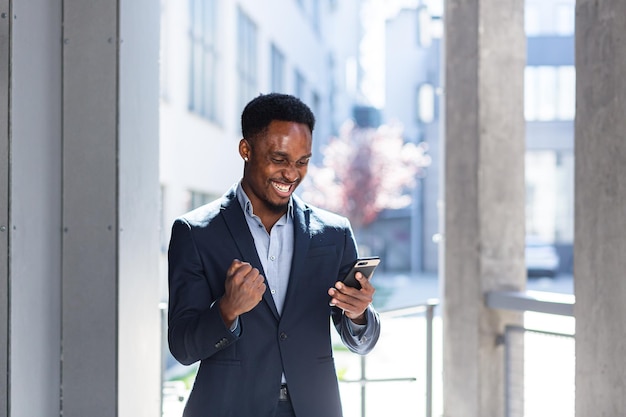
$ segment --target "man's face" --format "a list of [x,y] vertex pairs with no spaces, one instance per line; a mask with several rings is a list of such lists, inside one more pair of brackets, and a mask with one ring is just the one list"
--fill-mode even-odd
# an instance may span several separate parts
[[268,127],[266,134],[250,140],[241,139],[239,149],[242,158],[247,159],[244,170],[242,185],[253,206],[255,214],[261,216],[269,212],[276,214],[285,212],[291,195],[306,175],[309,161],[311,156],[312,138],[311,133],[307,125],[293,122],[279,121],[272,121]]

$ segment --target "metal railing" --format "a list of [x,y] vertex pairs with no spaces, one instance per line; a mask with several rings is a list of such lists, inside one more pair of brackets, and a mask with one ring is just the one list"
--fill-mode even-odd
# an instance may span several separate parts
[[[407,317],[420,314],[424,314],[426,322],[425,341],[425,387],[425,417],[432,417],[433,401],[433,323],[435,308],[439,305],[439,300],[435,299],[430,299],[425,302],[415,306],[382,311],[380,314],[382,319],[390,318]],[[361,387],[360,397],[361,401],[361,417],[366,417],[366,388],[368,384],[374,383],[397,382],[412,382],[418,379],[414,377],[388,378],[373,379],[367,378],[367,366],[368,356],[360,356],[360,378],[355,380],[341,380],[342,383],[358,383]]]
[[[497,342],[504,344],[505,399],[505,417],[522,417],[526,415],[533,415],[540,410],[545,415],[552,415],[545,407],[549,404],[558,406],[557,414],[561,416],[574,416],[574,396],[575,338],[574,334],[557,331],[535,329],[518,325],[507,325],[503,335],[499,336]],[[574,295],[535,291],[517,292],[487,292],[485,299],[488,308],[548,314],[567,317],[574,317]]]
[[493,291],[487,293],[485,297],[485,302],[488,308],[521,311],[528,312],[526,311],[574,317],[574,309],[575,299],[574,295],[535,291],[516,292],[514,291]]

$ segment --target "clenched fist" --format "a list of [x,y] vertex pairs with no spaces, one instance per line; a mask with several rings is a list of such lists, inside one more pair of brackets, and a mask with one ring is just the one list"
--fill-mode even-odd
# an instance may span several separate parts
[[219,308],[226,325],[231,326],[238,316],[251,310],[260,302],[266,289],[264,277],[260,273],[258,269],[254,268],[248,263],[235,259],[231,264],[227,272],[225,283],[225,292],[219,303]]

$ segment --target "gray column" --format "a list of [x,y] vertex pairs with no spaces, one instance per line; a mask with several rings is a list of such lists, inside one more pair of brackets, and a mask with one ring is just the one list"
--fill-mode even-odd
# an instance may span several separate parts
[[525,204],[524,163],[523,74],[525,63],[525,37],[523,29],[523,0],[448,0],[445,12],[445,113],[444,270],[442,283],[444,336],[444,416],[499,417],[504,414],[504,390],[503,347],[496,344],[497,336],[503,332],[504,325],[518,323],[521,318],[519,314],[486,309],[483,295],[490,290],[523,290],[526,281],[524,261],[524,208]]
[[28,2],[12,1],[10,48],[10,107],[8,111],[10,124],[9,253],[9,290],[10,348],[9,385],[10,417],[57,415],[60,403],[61,375],[60,367],[61,343],[61,218],[62,126],[61,122],[62,68],[61,53],[62,3],[43,0],[33,0]]
[[45,0],[22,2],[0,0],[0,417],[43,416],[160,416],[160,347],[158,261],[159,257],[158,102],[158,38],[159,10],[150,0],[49,2]]
[[9,154],[9,82],[10,62],[9,58],[10,20],[9,0],[0,0],[0,377],[0,417],[8,417],[8,398],[10,393],[8,383],[9,348],[8,323],[9,306],[8,265],[9,254],[8,250],[9,200],[9,165],[10,161]]
[[99,1],[64,0],[63,105],[63,291],[62,318],[63,362],[63,416],[160,416],[160,331],[158,263],[159,246],[158,117],[158,42],[159,8],[149,0]]
[[623,415],[626,408],[626,319],[626,282],[625,278],[626,262],[626,84],[624,77],[626,70],[626,3],[622,0],[576,0],[576,41],[577,101],[575,131],[575,252],[574,256],[576,337],[576,417]]
[[161,312],[158,305],[161,299],[159,264],[160,255],[161,197],[159,175],[159,72],[160,6],[152,0],[125,0],[119,2],[121,20],[119,28],[120,36],[119,62],[118,137],[118,310],[118,417],[161,417]]
[[62,369],[63,381],[63,414],[76,417],[95,413],[100,416],[117,416],[118,342],[118,292],[119,288],[118,265],[118,142],[117,118],[118,82],[118,35],[117,2],[68,0],[64,2],[63,101],[63,120],[64,130],[63,153],[63,292],[62,321],[63,355]]

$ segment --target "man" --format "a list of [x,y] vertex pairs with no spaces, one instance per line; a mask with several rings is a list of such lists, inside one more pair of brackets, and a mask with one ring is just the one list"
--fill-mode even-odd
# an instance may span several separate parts
[[371,306],[374,287],[359,273],[360,291],[346,286],[339,281],[357,258],[357,249],[348,220],[335,214],[309,206],[292,193],[305,177],[311,154],[314,117],[310,109],[296,97],[280,94],[260,95],[247,104],[241,116],[243,138],[239,143],[239,153],[245,163],[242,180],[222,197],[177,219],[173,225],[169,251],[169,346],[174,357],[183,364],[201,363],[184,413],[186,417],[228,416],[237,417],[334,417],[342,414],[330,336],[330,316],[346,347],[354,352],[365,355],[375,346],[380,332],[379,316]]

